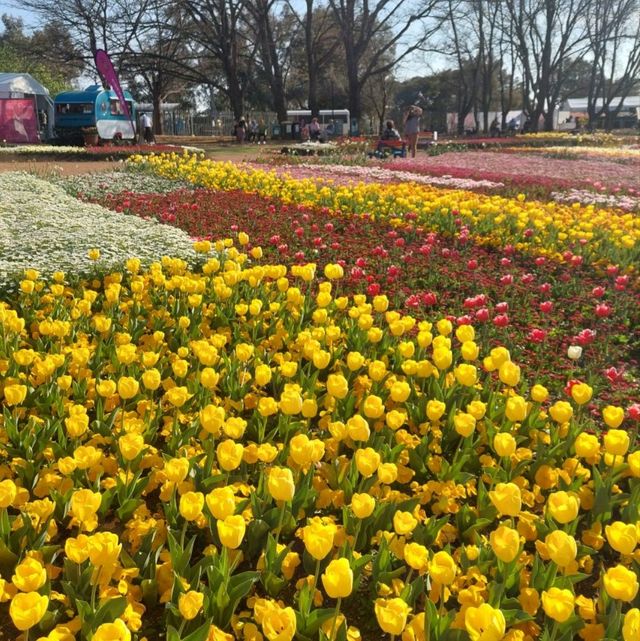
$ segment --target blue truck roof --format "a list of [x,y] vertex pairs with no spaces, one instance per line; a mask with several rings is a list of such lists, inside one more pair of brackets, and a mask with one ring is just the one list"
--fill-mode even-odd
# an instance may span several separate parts
[[[106,90],[100,85],[93,85],[79,91],[69,91],[60,93],[55,96],[54,102],[61,103],[80,103],[89,101],[93,102],[99,94]],[[133,98],[129,91],[124,91],[125,99],[133,100]],[[110,98],[116,99],[117,97],[114,91],[110,90],[108,93]]]

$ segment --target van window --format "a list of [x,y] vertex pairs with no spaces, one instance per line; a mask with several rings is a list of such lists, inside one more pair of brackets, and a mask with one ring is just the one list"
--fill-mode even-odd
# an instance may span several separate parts
[[[110,113],[113,115],[123,115],[123,111],[120,102],[117,98],[111,98],[110,101]],[[132,106],[132,101],[126,99],[127,108],[131,114],[133,109]]]
[[92,114],[94,110],[94,106],[93,103],[60,103],[56,105],[56,112],[62,114]]

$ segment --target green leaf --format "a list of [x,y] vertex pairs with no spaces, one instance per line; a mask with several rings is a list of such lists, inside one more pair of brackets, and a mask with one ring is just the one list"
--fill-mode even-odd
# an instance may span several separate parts
[[123,614],[127,606],[127,598],[123,596],[109,600],[99,607],[92,622],[94,629],[103,623],[110,623]]
[[207,638],[212,624],[208,621],[187,636],[181,641],[205,641]]

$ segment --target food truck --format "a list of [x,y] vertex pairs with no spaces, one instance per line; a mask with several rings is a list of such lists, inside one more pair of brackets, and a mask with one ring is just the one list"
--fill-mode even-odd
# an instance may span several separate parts
[[55,134],[60,141],[69,143],[82,144],[90,136],[95,137],[94,144],[104,141],[120,142],[125,141],[135,142],[136,134],[136,121],[135,104],[129,91],[124,91],[124,96],[130,114],[129,118],[123,111],[119,100],[114,90],[107,90],[99,85],[92,85],[81,91],[69,91],[58,94],[54,100],[55,122]]

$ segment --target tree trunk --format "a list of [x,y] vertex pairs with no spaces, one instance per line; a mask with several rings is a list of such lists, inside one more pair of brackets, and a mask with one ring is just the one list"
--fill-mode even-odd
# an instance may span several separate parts
[[154,91],[152,96],[153,114],[153,131],[158,135],[162,135],[163,131],[162,126],[161,109],[162,101],[162,97],[159,91]]

